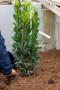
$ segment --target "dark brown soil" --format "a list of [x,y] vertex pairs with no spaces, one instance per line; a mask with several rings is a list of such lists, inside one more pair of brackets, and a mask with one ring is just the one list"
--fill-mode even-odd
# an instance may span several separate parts
[[5,80],[5,78],[1,73],[0,76],[0,90],[60,90],[60,50],[56,51],[58,50],[52,50],[50,51],[39,54],[41,55],[41,60],[37,68],[36,69],[35,74],[31,76],[27,77],[23,77],[19,76],[14,79],[15,80],[10,81],[10,84],[9,81]]

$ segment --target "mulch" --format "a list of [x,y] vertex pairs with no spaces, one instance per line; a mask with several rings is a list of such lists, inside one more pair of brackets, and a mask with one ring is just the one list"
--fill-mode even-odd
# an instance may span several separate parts
[[28,77],[21,77],[20,75],[18,76],[13,80],[5,80],[5,76],[1,74],[0,75],[0,90],[60,90],[60,50],[51,50],[46,52],[40,53],[40,62],[36,68],[36,70],[34,74],[35,75],[32,75]]

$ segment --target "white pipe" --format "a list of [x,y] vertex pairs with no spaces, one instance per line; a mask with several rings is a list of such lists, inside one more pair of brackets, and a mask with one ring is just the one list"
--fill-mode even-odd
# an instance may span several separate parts
[[45,33],[41,31],[39,31],[39,35],[40,34],[44,36],[49,39],[51,39],[51,36],[50,36]]

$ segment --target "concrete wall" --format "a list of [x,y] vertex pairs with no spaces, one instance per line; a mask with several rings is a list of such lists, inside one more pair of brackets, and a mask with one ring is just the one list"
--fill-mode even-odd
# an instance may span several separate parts
[[[51,39],[49,40],[45,37],[39,34],[38,36],[40,44],[41,47],[42,45],[42,51],[45,51],[51,49],[56,48],[56,45],[58,47],[57,43],[58,44],[56,41],[57,38],[56,37],[54,26],[53,27],[54,21],[54,16],[51,12],[49,13],[48,11],[48,17],[46,17],[47,13],[45,11],[43,15],[43,10],[42,12],[40,6],[37,5],[39,9],[37,10],[39,10],[40,24],[39,28],[42,32],[43,31],[51,36]],[[3,35],[5,39],[5,43],[7,47],[7,50],[12,51],[12,47],[13,41],[11,37],[13,36],[13,11],[14,13],[13,6],[11,5],[0,5],[0,29],[2,33],[2,35]],[[46,20],[48,19],[49,19],[47,23]],[[50,23],[48,23],[49,21],[50,19]],[[45,24],[43,24],[44,21]]]
[[56,16],[55,17],[55,34],[56,44],[56,48],[59,49],[60,49],[60,17]]
[[51,39],[50,40],[46,38],[44,38],[45,46],[45,50],[48,50],[56,48],[56,44],[55,35],[55,13],[54,15],[51,11],[47,10],[44,10],[43,13],[43,22],[44,24],[43,29],[45,33],[51,36]]
[[7,47],[7,49],[11,51],[12,49],[12,44],[13,42],[11,37],[13,36],[13,16],[12,18],[13,14],[13,6],[11,5],[0,5],[0,29],[2,33],[4,38],[5,38],[5,43]]
[[[0,29],[4,38],[5,38],[5,44],[7,48],[7,50],[12,51],[12,46],[13,42],[12,38],[13,34],[13,14],[14,10],[13,9],[13,5],[0,5]],[[39,12],[38,11],[40,18],[41,16],[40,10],[41,10],[39,5],[36,3],[31,3],[36,6]],[[41,31],[42,29],[42,19],[41,17],[41,23],[39,27]],[[39,41],[42,41],[42,36],[38,35],[39,39],[40,37]]]

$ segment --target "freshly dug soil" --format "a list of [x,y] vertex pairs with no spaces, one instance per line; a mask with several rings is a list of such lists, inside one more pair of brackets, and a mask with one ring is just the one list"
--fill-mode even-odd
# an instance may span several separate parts
[[41,60],[37,68],[36,69],[35,74],[28,77],[24,77],[18,76],[13,80],[8,80],[10,81],[6,80],[5,81],[5,76],[1,74],[0,75],[0,90],[60,90],[60,50],[56,51],[58,50],[51,50],[47,52],[40,53]]

